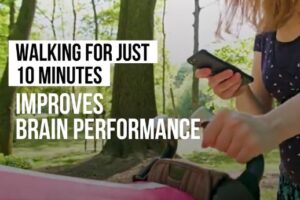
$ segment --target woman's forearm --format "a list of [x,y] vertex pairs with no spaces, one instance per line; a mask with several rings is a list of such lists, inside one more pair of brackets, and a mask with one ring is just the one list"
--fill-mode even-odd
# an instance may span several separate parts
[[274,135],[278,141],[278,144],[286,140],[299,134],[300,132],[300,121],[299,123],[300,117],[300,94],[298,94],[286,102],[270,112],[266,114],[261,116],[261,117],[266,123],[270,125],[270,126],[274,132]]
[[247,113],[255,115],[261,115],[267,113],[270,109],[266,106],[262,105],[252,91],[250,87],[251,86],[246,86],[246,87],[242,93],[238,96],[236,98],[236,107],[238,111]]

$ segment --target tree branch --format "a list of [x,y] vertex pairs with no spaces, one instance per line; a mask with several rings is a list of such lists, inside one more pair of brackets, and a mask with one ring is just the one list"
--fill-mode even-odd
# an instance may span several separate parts
[[98,27],[99,29],[98,24],[99,26],[98,22],[97,13],[95,0],[91,0],[93,11],[94,17],[95,31],[94,30],[95,37],[94,35],[95,40],[99,40],[98,39],[99,32]]
[[36,5],[37,14],[40,14],[44,17],[50,22],[51,22],[51,18],[50,18],[46,15],[45,11],[44,11],[37,6]]
[[72,4],[73,14],[74,21],[73,19],[73,28],[72,39],[75,40],[76,38],[76,27],[77,19],[77,15],[75,7],[75,3],[74,0],[72,0]]

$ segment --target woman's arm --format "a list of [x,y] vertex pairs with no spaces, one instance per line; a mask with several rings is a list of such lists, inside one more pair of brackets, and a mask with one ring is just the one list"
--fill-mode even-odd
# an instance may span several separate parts
[[274,136],[275,137],[277,138],[277,143],[279,144],[284,141],[290,138],[300,134],[300,125],[299,121],[300,117],[300,94],[298,94],[286,102],[270,112],[260,117],[262,120],[272,128]]
[[262,78],[261,65],[261,61],[262,57],[260,52],[255,52],[254,57],[254,61],[253,65],[252,76],[254,77],[254,81],[250,86],[246,86],[242,88],[240,93],[236,98],[236,107],[239,111],[251,114],[258,115],[264,114],[268,112],[272,109],[272,98],[265,88]]
[[299,94],[265,115],[256,116],[250,115],[244,113],[234,112],[226,110],[218,113],[204,131],[203,137],[203,147],[212,147],[224,152],[233,158],[242,163],[246,162],[259,155],[275,148],[284,141],[299,134],[300,132],[300,125],[299,121],[300,117],[300,94]]

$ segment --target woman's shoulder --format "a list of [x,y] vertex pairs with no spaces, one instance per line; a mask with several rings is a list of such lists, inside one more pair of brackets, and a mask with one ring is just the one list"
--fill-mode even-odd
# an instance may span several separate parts
[[266,32],[258,33],[256,36],[256,38],[260,38],[258,39],[263,40],[267,41],[276,39],[276,32],[272,31],[274,32]]
[[255,39],[254,50],[256,51],[260,51],[260,52],[264,50],[268,45],[266,45],[266,44],[274,42],[274,41],[276,38],[276,32],[262,32],[264,33],[260,33],[256,35]]

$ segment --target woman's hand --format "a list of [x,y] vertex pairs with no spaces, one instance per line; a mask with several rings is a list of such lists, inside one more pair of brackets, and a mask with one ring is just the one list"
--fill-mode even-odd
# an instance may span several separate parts
[[225,110],[216,115],[214,119],[210,123],[204,130],[203,143],[202,145],[204,148],[208,147],[212,147],[217,149],[225,153],[236,160],[240,163],[245,163],[257,156],[274,148],[276,148],[279,143],[275,131],[271,128],[270,124],[265,122],[264,117],[256,117],[241,113],[233,112]]
[[209,86],[213,89],[214,93],[223,99],[229,99],[238,95],[242,93],[242,92],[245,87],[241,87],[242,83],[241,74],[239,73],[235,73],[231,70],[226,70],[217,74],[213,76],[211,76],[211,70],[208,68],[202,68],[204,69],[200,69],[196,70],[196,72],[195,76],[198,78],[207,78],[209,82]]

